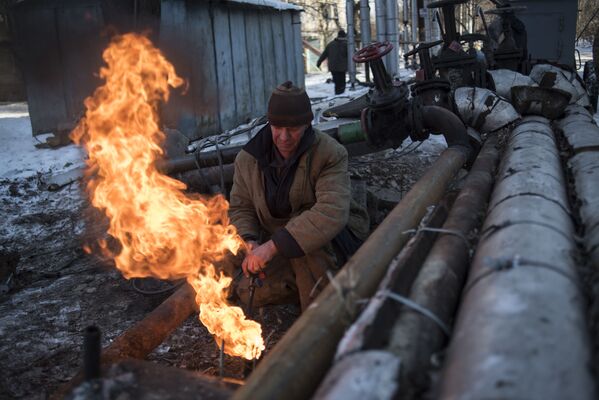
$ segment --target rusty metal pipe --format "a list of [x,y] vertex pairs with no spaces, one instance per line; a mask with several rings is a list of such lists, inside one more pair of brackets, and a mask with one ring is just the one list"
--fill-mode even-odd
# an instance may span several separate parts
[[587,323],[584,312],[584,301],[576,268],[574,230],[568,203],[561,161],[549,121],[542,117],[526,117],[511,133],[467,283],[464,291],[442,375],[439,398],[450,399],[516,398],[523,399],[594,399],[594,383],[590,368],[590,347]]
[[440,133],[444,136],[448,146],[462,146],[470,149],[470,145],[466,127],[459,117],[450,111],[443,107],[435,106],[423,106],[421,111],[423,127],[433,133]]
[[295,323],[283,338],[258,366],[246,383],[233,396],[234,400],[249,399],[279,399],[284,392],[286,399],[305,399],[311,396],[332,362],[338,341],[360,311],[356,300],[368,298],[375,292],[391,261],[410,238],[404,232],[415,227],[425,214],[427,207],[438,202],[455,174],[466,161],[468,154],[463,148],[447,148],[424,175],[385,219],[341,270],[334,279]]
[[103,351],[102,358],[103,363],[113,363],[128,358],[143,358],[159,345],[179,326],[191,315],[197,311],[195,299],[195,291],[190,285],[186,283],[143,319],[118,337]]
[[[409,299],[433,313],[446,325],[450,326],[468,270],[470,254],[470,245],[467,240],[472,232],[480,227],[494,182],[494,176],[499,158],[499,153],[496,136],[490,136],[485,143],[465,181],[461,190],[442,228],[446,233],[441,232],[424,263],[411,289]],[[423,315],[408,308],[404,307],[394,325],[389,342],[389,348],[401,361],[399,390],[401,398],[417,398],[421,389],[425,389],[428,379],[428,373],[431,355],[442,349],[446,339],[445,334],[435,322]]]
[[[102,352],[101,359],[102,365],[112,364],[130,358],[144,358],[159,345],[178,327],[191,315],[196,312],[195,291],[190,285],[186,283],[143,319],[120,335]],[[50,398],[54,399],[62,399],[83,380],[84,374],[80,371],[71,381],[60,387]]]

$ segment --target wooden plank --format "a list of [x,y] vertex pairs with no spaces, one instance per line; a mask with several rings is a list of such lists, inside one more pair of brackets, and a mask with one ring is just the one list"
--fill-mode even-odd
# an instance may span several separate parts
[[273,42],[274,43],[275,65],[276,80],[277,85],[282,83],[289,79],[286,72],[287,57],[286,56],[285,44],[283,30],[281,12],[270,12],[270,17],[272,30]]
[[286,65],[286,80],[291,80],[297,85],[296,79],[297,77],[297,67],[295,58],[302,55],[296,54],[294,42],[294,36],[291,12],[285,11],[281,13],[281,21],[283,29],[284,40],[286,52],[285,67]]
[[83,101],[87,97],[92,95],[94,91],[102,82],[98,76],[100,66],[104,64],[102,58],[102,52],[108,46],[109,38],[105,35],[101,35],[104,25],[101,7],[99,3],[91,5],[71,5],[56,10],[57,29],[63,68],[62,69],[64,83],[67,118],[64,123],[74,123],[79,119],[84,111]]
[[240,124],[252,116],[252,100],[250,82],[248,51],[246,44],[246,34],[244,13],[244,9],[236,8],[230,8],[229,19],[231,27],[231,45],[234,70],[235,93],[236,105],[236,119]]
[[248,58],[248,64],[251,77],[250,82],[250,87],[252,99],[252,115],[255,116],[263,115],[266,111],[266,106],[268,97],[265,97],[265,92],[263,56],[260,25],[260,14],[256,11],[245,11],[245,33]]
[[271,93],[277,84],[277,79],[275,65],[276,62],[275,57],[275,53],[273,40],[271,19],[269,13],[264,11],[260,11],[260,26],[262,46],[262,62],[264,77],[264,88],[265,98],[269,99]]
[[28,104],[33,134],[35,135],[50,132],[54,132],[59,123],[66,120],[67,114],[64,96],[63,78],[55,20],[55,10],[50,7],[43,7],[38,4],[21,3],[13,8],[12,17],[14,23],[15,47],[20,69],[22,71],[26,87]]
[[216,69],[219,97],[219,108],[220,128],[223,130],[234,127],[237,121],[236,116],[235,81],[233,70],[233,61],[231,49],[231,44],[229,15],[228,8],[222,4],[215,4],[212,8]]
[[[160,39],[159,46],[164,55],[174,66],[177,74],[191,84],[193,83],[192,74],[192,51],[194,42],[190,40],[191,36],[187,24],[188,17],[185,2],[180,0],[164,0],[161,4]],[[168,127],[176,128],[192,138],[197,122],[194,107],[194,92],[191,85],[186,93],[183,88],[172,90],[168,103],[161,108],[162,123]]]
[[208,3],[186,2],[188,8],[187,29],[190,42],[187,52],[191,60],[191,66],[193,73],[191,81],[190,90],[193,94],[194,110],[199,126],[199,136],[205,136],[216,133],[220,130],[219,105],[219,89],[217,79],[214,43],[211,17]]

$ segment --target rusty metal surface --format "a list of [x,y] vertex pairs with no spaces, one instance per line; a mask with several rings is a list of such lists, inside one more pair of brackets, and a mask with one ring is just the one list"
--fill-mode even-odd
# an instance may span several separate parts
[[565,109],[570,102],[571,94],[563,90],[552,88],[548,88],[528,86],[513,86],[511,89],[511,99],[513,107],[522,115],[528,115],[530,114],[543,116],[549,119],[556,119],[563,115]]
[[86,383],[75,389],[71,395],[65,398],[71,400],[82,399],[122,399],[153,400],[157,399],[166,400],[190,400],[194,399],[217,400],[224,400],[229,398],[238,384],[228,383],[211,376],[207,376],[195,371],[160,365],[150,362],[132,359],[119,362],[109,367],[105,367],[103,377],[97,383],[103,386],[103,395],[95,392],[92,384]]
[[[557,150],[548,123],[531,122],[527,118],[512,133],[491,202],[498,207],[501,199],[514,199],[510,207],[505,206],[500,214],[497,207],[486,219],[483,230],[493,232],[482,237],[474,257],[443,371],[440,397],[467,399],[495,398],[560,399],[569,398],[594,399],[594,382],[588,367],[590,360],[589,336],[583,311],[584,301],[580,289],[574,257],[576,246],[573,235],[573,222],[569,221],[565,182]],[[533,219],[555,213],[562,216],[540,222]],[[535,216],[525,213],[532,204],[538,209]],[[538,182],[551,182],[547,186]],[[528,202],[534,196],[535,202]]]
[[532,69],[530,73],[530,77],[541,86],[563,90],[571,94],[570,103],[573,104],[575,103],[583,106],[587,106],[590,104],[588,95],[585,88],[582,80],[578,75],[576,71],[569,71],[550,64],[537,64]]
[[304,399],[311,396],[330,365],[338,342],[347,326],[354,320],[359,309],[356,300],[370,297],[376,290],[390,262],[409,239],[403,232],[416,226],[429,206],[436,203],[442,196],[450,180],[466,160],[467,156],[461,149],[447,148],[425,174],[379,226],[311,305],[296,322],[282,339],[258,366],[242,388],[235,393],[233,399],[278,399],[284,392],[287,399]]

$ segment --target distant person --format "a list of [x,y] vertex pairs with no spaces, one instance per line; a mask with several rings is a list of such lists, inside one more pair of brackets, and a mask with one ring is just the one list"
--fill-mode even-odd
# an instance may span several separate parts
[[345,31],[341,29],[338,33],[337,38],[335,39],[327,45],[324,51],[319,58],[317,62],[317,67],[320,68],[320,66],[324,60],[328,59],[328,68],[331,73],[335,87],[335,94],[340,94],[344,93],[346,84],[346,74],[348,67],[347,40]]

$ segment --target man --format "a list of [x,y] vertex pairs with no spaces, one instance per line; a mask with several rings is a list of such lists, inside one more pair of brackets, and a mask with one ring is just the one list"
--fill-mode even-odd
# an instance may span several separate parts
[[348,68],[348,63],[347,40],[345,31],[340,30],[336,39],[329,43],[317,61],[317,67],[320,68],[320,66],[324,60],[328,59],[328,68],[331,73],[335,87],[335,94],[339,94],[344,93],[346,84],[346,72]]
[[264,286],[255,291],[254,306],[297,301],[298,296],[303,311],[328,283],[328,271],[333,274],[356,250],[368,234],[368,214],[351,199],[350,179],[347,168],[348,158],[345,148],[332,138],[313,129],[311,123],[313,116],[310,101],[304,90],[294,86],[288,81],[277,87],[270,97],[267,115],[269,122],[237,155],[230,201],[230,217],[238,232],[252,248],[243,261],[242,266],[245,277],[238,287],[237,293],[242,301],[248,302],[248,276],[265,271]]

